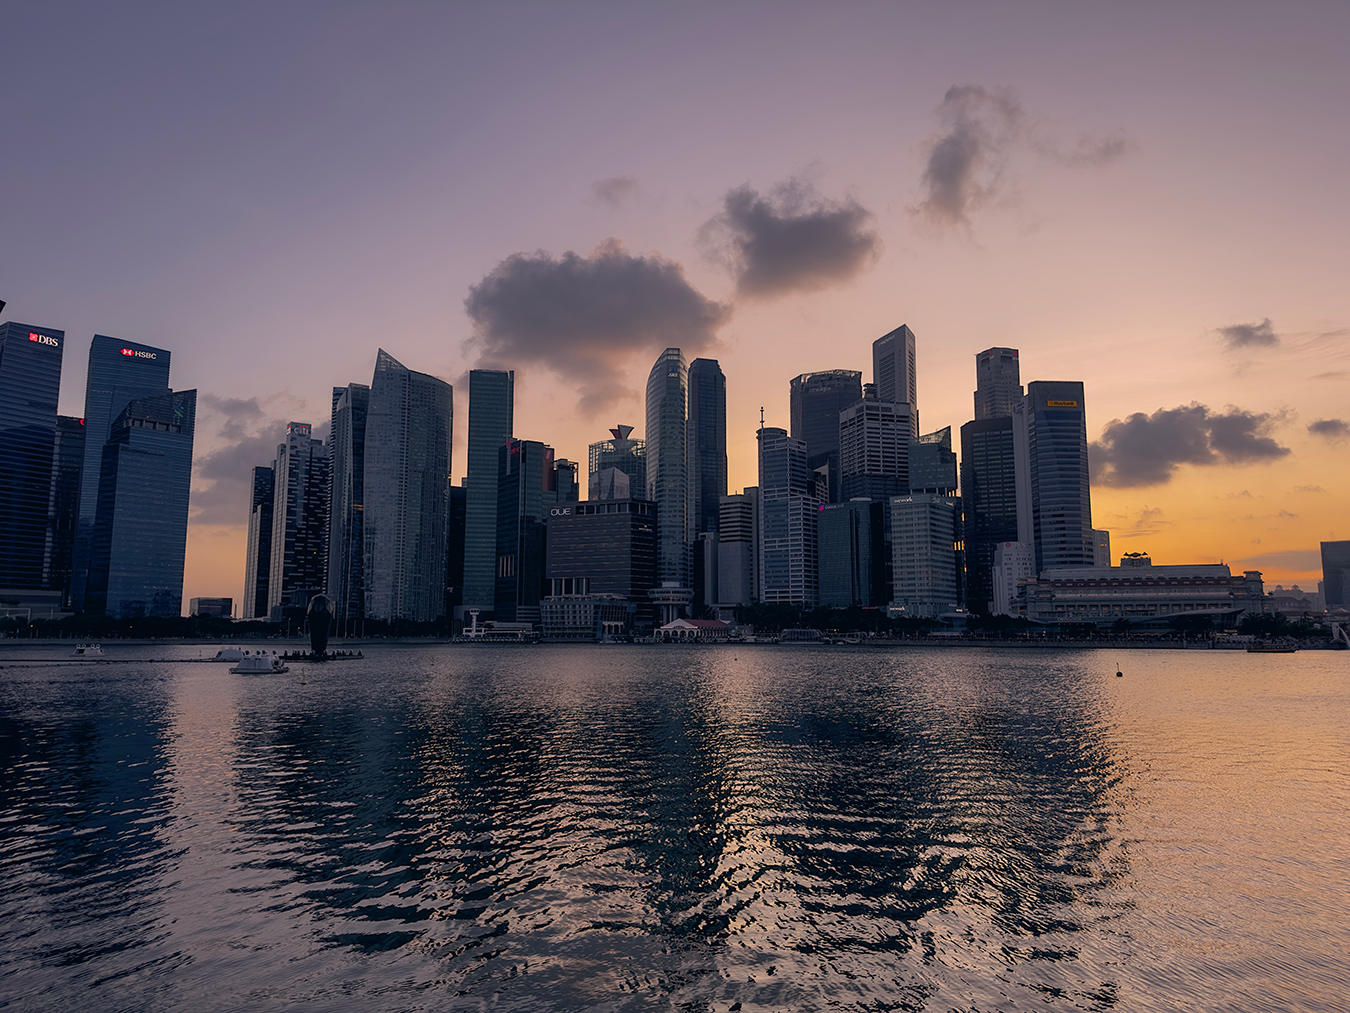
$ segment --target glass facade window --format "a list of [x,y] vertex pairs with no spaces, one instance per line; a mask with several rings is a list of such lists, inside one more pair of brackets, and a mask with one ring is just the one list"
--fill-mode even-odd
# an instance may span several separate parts
[[688,373],[688,464],[690,487],[690,537],[703,532],[716,532],[718,527],[720,497],[727,493],[726,410],[726,380],[717,360],[699,358],[690,363]]
[[1068,381],[1031,382],[1013,414],[1014,451],[1016,456],[1019,529],[1019,541],[1034,544],[1037,573],[1049,567],[1094,565],[1095,550],[1091,516],[1084,392],[1083,383]]
[[370,388],[363,384],[354,384],[333,388],[333,405],[329,452],[331,480],[327,573],[327,593],[332,602],[339,630],[346,623],[364,618],[364,484],[366,427],[370,400]]
[[829,502],[838,502],[841,497],[840,454],[840,416],[843,411],[863,399],[862,372],[842,369],[819,371],[800,375],[790,380],[790,436],[805,442],[807,449],[807,465],[813,471],[823,469],[828,481]]
[[1017,490],[1012,417],[973,420],[961,428],[961,485],[966,557],[966,588],[968,608],[973,612],[988,613],[994,608],[996,586],[994,576],[995,556],[1000,544],[1016,542],[1018,537]]
[[687,586],[689,579],[690,500],[689,493],[687,426],[688,367],[680,348],[666,348],[650,370],[646,391],[647,499],[658,504],[658,566],[660,580]]
[[492,611],[495,591],[499,451],[513,436],[514,372],[499,370],[470,370],[469,377],[468,441],[465,487],[466,497],[463,605]]
[[274,472],[271,467],[258,466],[252,469],[251,486],[251,504],[249,517],[246,561],[244,609],[243,618],[267,618],[269,613],[269,588],[271,564],[271,544],[273,520]]
[[817,541],[817,513],[821,505],[807,460],[806,443],[790,437],[782,428],[767,427],[759,429],[759,600],[766,603],[777,602],[815,606],[818,596]]

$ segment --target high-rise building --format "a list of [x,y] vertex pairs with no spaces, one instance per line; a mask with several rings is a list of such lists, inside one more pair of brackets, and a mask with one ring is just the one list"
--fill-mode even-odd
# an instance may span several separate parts
[[808,468],[806,442],[791,438],[782,428],[766,427],[758,430],[759,452],[759,601],[767,603],[786,603],[815,606],[818,599],[817,543],[817,514],[821,505],[813,472]]
[[169,392],[170,351],[103,335],[95,335],[91,342],[87,372],[85,403],[85,453],[82,469],[79,514],[72,578],[72,609],[85,610],[84,597],[101,476],[100,472],[104,446],[112,435],[113,422],[134,398],[151,397]]
[[82,419],[66,416],[57,416],[56,441],[53,458],[47,521],[47,543],[44,561],[44,588],[61,592],[63,608],[69,608],[75,539],[77,534],[81,471],[84,457],[85,426]]
[[617,468],[608,467],[591,474],[589,483],[588,500],[624,500],[632,498],[632,484],[629,476]]
[[537,622],[540,618],[539,603],[545,592],[546,544],[546,524],[552,510],[565,508],[559,502],[556,464],[553,449],[539,442],[513,438],[499,450],[498,515],[494,615],[499,622]]
[[790,436],[806,442],[808,468],[825,474],[828,484],[829,502],[839,502],[841,495],[840,456],[840,414],[863,398],[862,375],[861,371],[837,369],[802,374],[790,380]]
[[1110,532],[1104,529],[1093,529],[1092,533],[1094,549],[1094,558],[1093,565],[1097,567],[1108,567],[1112,565],[1111,561]]
[[884,535],[884,502],[863,499],[828,505],[818,513],[819,560],[819,603],[824,606],[840,607],[884,605],[885,582]]
[[995,595],[995,553],[1001,544],[1018,542],[1017,490],[1012,417],[975,419],[962,426],[960,464],[966,573],[966,604],[971,613],[992,612]]
[[428,622],[445,616],[453,415],[453,392],[450,384],[433,376],[409,369],[382,349],[378,353],[370,392],[365,441],[364,520],[366,616],[377,619]]
[[467,489],[465,531],[465,550],[463,605],[490,612],[495,598],[498,512],[497,507],[499,451],[513,436],[514,370],[480,370],[469,371],[469,407],[466,475],[464,484]]
[[180,615],[181,610],[197,392],[192,390],[132,399],[112,421],[110,436],[103,446],[84,611],[119,618]]
[[45,588],[49,511],[57,433],[57,407],[64,343],[64,331],[12,322],[0,323],[0,588]]
[[658,504],[658,574],[660,581],[687,587],[689,580],[689,497],[687,429],[687,364],[680,348],[666,348],[650,370],[646,393],[647,499]]
[[928,494],[913,494],[890,499],[893,597],[890,605],[910,616],[933,617],[958,606],[957,560],[954,543],[955,533],[956,505],[953,498]]
[[1083,383],[1071,381],[1040,381],[1027,384],[1027,394],[1014,406],[1013,422],[1018,508],[1018,541],[1034,544],[1037,573],[1048,567],[1092,566],[1095,555],[1092,532],[1084,393]]
[[[628,478],[627,488],[639,498],[645,494],[647,487],[647,471],[646,444],[644,440],[630,438],[634,427],[626,425],[618,425],[611,429],[612,439],[589,444],[588,491],[604,471],[614,469]],[[627,493],[607,498],[629,498]],[[589,499],[599,498],[593,491],[588,494]],[[611,477],[609,484],[612,489],[615,484]]]
[[294,594],[303,592],[311,596],[324,590],[327,559],[327,529],[329,518],[329,458],[322,441],[312,438],[309,423],[291,422],[287,424],[286,441],[278,446],[273,466],[273,501],[268,584],[268,613],[270,618],[280,619],[282,608],[292,604]]
[[687,375],[688,390],[687,433],[688,442],[687,461],[690,501],[688,521],[690,539],[702,532],[716,532],[719,519],[719,498],[727,492],[726,407],[726,382],[718,360],[698,358],[690,362]]
[[456,608],[463,605],[465,525],[467,498],[467,488],[450,485],[449,496],[447,567],[446,585],[448,592],[445,615],[454,617]]
[[889,403],[879,398],[877,385],[866,384],[862,399],[842,411],[839,418],[841,494],[846,501],[860,497],[882,499],[909,492],[909,449],[914,430],[910,404]]
[[912,441],[908,449],[908,479],[910,491],[952,496],[957,493],[957,456],[952,450],[951,430],[949,426],[940,430],[923,435]]
[[1326,609],[1350,608],[1350,540],[1322,541],[1320,545],[1323,576],[1323,592]]
[[757,568],[758,548],[758,486],[749,486],[742,493],[723,496],[720,500],[718,540],[718,605],[748,605],[758,600]]
[[878,399],[884,403],[909,405],[913,427],[910,436],[918,435],[917,375],[916,342],[913,333],[905,324],[873,342],[873,377],[878,389]]
[[1023,394],[1020,380],[1019,353],[1017,349],[993,347],[976,354],[977,389],[974,393],[974,420],[981,420],[1011,416],[1014,406]]
[[644,500],[626,499],[557,504],[547,510],[546,576],[548,593],[554,596],[614,595],[635,603],[641,613],[650,618],[651,607],[647,592],[656,585],[656,505]]
[[334,389],[329,451],[331,481],[326,592],[331,601],[338,630],[347,629],[346,624],[364,618],[364,497],[365,445],[370,396],[370,387],[355,383]]
[[1029,544],[1015,541],[1006,541],[997,544],[994,549],[992,569],[992,596],[988,612],[995,615],[1017,615],[1014,605],[1019,595],[1019,588],[1022,582],[1036,576],[1034,565],[1034,547]]
[[251,506],[249,515],[244,597],[242,619],[265,618],[269,616],[269,587],[271,567],[271,542],[273,522],[274,472],[271,467],[256,466],[252,469],[251,484]]

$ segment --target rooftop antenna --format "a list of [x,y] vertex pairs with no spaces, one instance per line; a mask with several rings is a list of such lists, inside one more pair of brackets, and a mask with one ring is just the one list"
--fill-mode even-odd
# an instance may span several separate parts
[[762,430],[764,426],[764,408],[765,407],[761,406],[760,411],[761,418],[760,419],[760,429]]

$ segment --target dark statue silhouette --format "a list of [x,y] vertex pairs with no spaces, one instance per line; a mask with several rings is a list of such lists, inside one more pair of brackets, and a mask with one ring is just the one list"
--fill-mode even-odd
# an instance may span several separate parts
[[317,594],[310,600],[307,611],[311,649],[314,657],[318,660],[324,660],[326,656],[326,648],[329,636],[329,630],[333,615],[331,599],[323,594]]

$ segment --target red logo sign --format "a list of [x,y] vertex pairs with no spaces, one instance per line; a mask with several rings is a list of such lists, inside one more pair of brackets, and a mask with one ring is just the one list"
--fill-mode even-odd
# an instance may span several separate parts
[[53,337],[33,332],[29,332],[28,336],[28,340],[32,342],[38,343],[52,347],[59,347],[59,341]]

